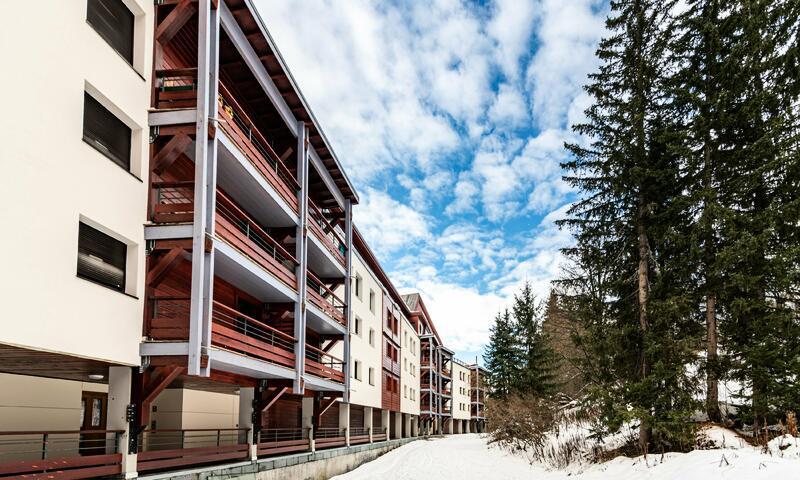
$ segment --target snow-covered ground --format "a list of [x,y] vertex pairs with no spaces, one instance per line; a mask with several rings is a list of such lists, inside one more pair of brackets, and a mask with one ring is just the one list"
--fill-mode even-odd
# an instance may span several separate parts
[[567,479],[588,480],[713,480],[718,479],[735,480],[788,479],[800,478],[800,440],[788,436],[770,443],[771,454],[765,454],[719,429],[707,432],[710,439],[724,441],[725,447],[717,449],[698,450],[685,454],[649,455],[646,462],[642,457],[633,458],[619,457],[606,463],[586,466],[582,472],[551,470],[539,465],[530,465],[525,458],[505,452],[498,448],[487,446],[485,439],[477,435],[457,435],[439,439],[415,441],[394,450],[346,474],[334,477],[335,480],[419,480],[433,478],[440,480],[513,480],[520,479],[563,480]]

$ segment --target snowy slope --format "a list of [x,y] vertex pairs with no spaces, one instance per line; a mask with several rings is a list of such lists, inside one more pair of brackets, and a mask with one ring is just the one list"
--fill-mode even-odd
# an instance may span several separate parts
[[459,435],[433,440],[420,440],[403,446],[351,472],[334,478],[338,480],[419,480],[433,478],[440,480],[493,480],[497,479],[578,480],[717,480],[800,479],[800,442],[794,438],[775,439],[770,444],[771,454],[763,454],[757,449],[739,442],[721,430],[709,432],[710,437],[725,438],[726,448],[694,451],[686,454],[673,453],[662,456],[649,456],[646,462],[642,457],[632,458],[620,457],[605,463],[586,467],[582,473],[548,470],[541,466],[531,465],[523,458],[486,445],[485,440],[477,435]]

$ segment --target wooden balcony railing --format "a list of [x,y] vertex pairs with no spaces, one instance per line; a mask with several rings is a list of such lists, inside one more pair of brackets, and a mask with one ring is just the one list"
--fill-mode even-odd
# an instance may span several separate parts
[[8,431],[0,432],[0,478],[63,478],[78,479],[117,475],[121,473],[121,463],[122,457],[118,449],[122,430],[76,430],[72,431]]
[[[254,220],[236,204],[234,200],[219,188],[216,193],[216,234],[222,239],[294,290],[298,288],[294,269],[298,263],[294,256],[272,237]],[[194,185],[190,180],[182,182],[154,182],[152,190],[151,211],[150,220],[156,223],[193,222],[193,206]]]
[[308,205],[309,211],[309,225],[311,230],[314,234],[323,244],[326,248],[342,266],[345,266],[346,243],[335,229],[333,224],[326,218],[321,210],[309,199]]
[[307,373],[339,383],[344,383],[344,372],[343,370],[344,362],[340,359],[316,347],[307,344],[306,348],[305,369]]
[[299,212],[297,197],[299,185],[295,177],[252,121],[224,84],[220,81],[219,88],[219,118],[224,121],[219,122],[219,127],[230,140],[234,142],[240,151],[289,206],[297,213]]
[[311,448],[309,437],[309,429],[296,428],[271,428],[267,429],[262,429],[259,433],[257,441],[257,451],[259,456],[282,454],[309,451]]
[[376,430],[373,434],[373,442],[384,441],[386,441],[388,436],[387,435],[387,431],[384,427],[383,429],[376,429]]
[[148,430],[142,433],[139,440],[140,450],[137,456],[137,469],[139,473],[151,471],[168,469],[190,465],[199,465],[234,460],[243,460],[249,458],[249,447],[247,443],[247,437],[248,429],[230,428],[226,429],[216,429]]
[[319,427],[314,430],[315,449],[320,449],[331,448],[340,446],[344,446],[346,442],[345,433],[343,429],[330,427],[331,428],[323,427]]
[[370,439],[370,429],[363,427],[350,427],[350,444],[353,445],[357,444],[368,443]]
[[179,69],[162,69],[155,72],[156,77],[154,101],[156,109],[176,109],[195,108],[197,95],[197,68],[181,68]]
[[450,378],[451,374],[451,371],[448,369],[443,367],[441,370],[441,374],[442,376]]
[[212,344],[226,350],[234,351],[242,354],[291,368],[295,368],[295,358],[294,349],[295,339],[291,336],[219,302],[214,300],[212,314]]
[[346,326],[346,322],[344,313],[345,305],[343,301],[328,287],[318,278],[308,270],[307,275],[308,295],[312,303],[319,308],[325,313],[341,324]]
[[150,215],[150,220],[155,223],[181,223],[193,221],[194,201],[194,181],[176,181],[174,182],[153,182],[151,190]]
[[[253,318],[215,300],[212,309],[212,344],[217,347],[290,368],[295,368],[294,337],[278,330],[260,320]],[[188,341],[189,334],[190,298],[186,296],[160,296],[150,298],[149,304],[150,319],[147,326],[147,335],[154,340]]]
[[297,260],[241,209],[223,191],[217,190],[217,197],[216,234],[232,246],[294,290],[298,289],[295,273],[295,268],[298,264]]

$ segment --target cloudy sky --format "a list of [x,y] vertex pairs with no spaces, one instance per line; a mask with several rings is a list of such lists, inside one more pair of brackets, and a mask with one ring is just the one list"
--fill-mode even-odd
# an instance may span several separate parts
[[562,144],[573,139],[569,126],[581,119],[588,100],[581,87],[597,64],[593,54],[603,33],[606,6],[604,0],[497,0],[479,3],[456,0],[405,2],[255,0],[260,11],[290,69],[356,187],[362,201],[355,209],[355,221],[401,292],[420,290],[441,335],[462,360],[473,361],[487,342],[490,321],[525,280],[530,281],[540,295],[545,297],[562,261],[558,249],[571,241],[568,233],[559,231],[553,221],[561,217],[575,194],[562,182],[559,164],[566,154]]

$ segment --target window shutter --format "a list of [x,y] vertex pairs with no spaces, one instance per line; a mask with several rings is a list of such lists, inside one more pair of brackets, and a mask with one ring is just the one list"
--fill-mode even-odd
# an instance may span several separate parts
[[124,291],[125,281],[125,268],[127,253],[127,245],[81,222],[79,228],[78,271],[79,276],[92,280],[120,291]]

